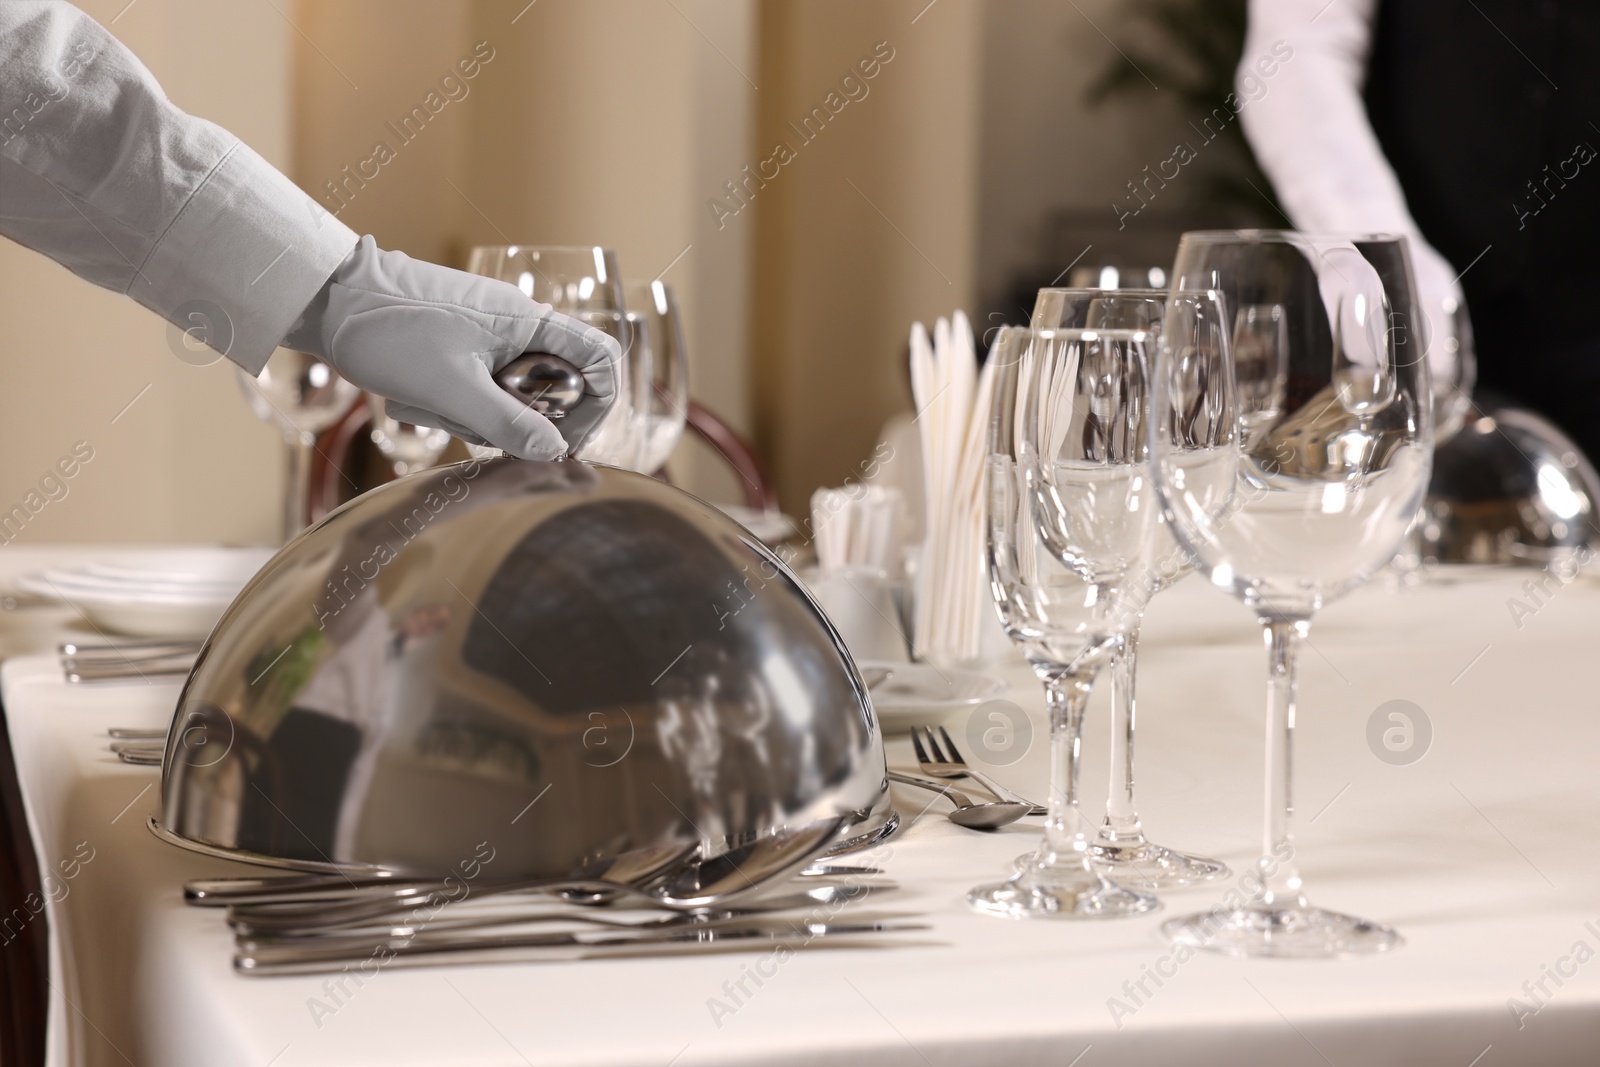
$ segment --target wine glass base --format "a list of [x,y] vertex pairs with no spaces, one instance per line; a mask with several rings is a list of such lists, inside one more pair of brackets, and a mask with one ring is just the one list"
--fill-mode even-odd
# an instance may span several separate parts
[[1078,863],[1042,863],[1031,857],[1028,862],[1019,862],[1018,873],[1005,882],[977,887],[967,894],[968,905],[982,914],[1015,919],[1086,920],[1125,917],[1152,912],[1161,906],[1154,896],[1118,886]]
[[1356,917],[1309,906],[1275,906],[1257,905],[1229,911],[1219,910],[1170,919],[1161,926],[1163,934],[1173,942],[1236,957],[1338,958],[1387,952],[1403,944],[1403,939],[1391,927]]
[[1231,871],[1222,861],[1182,853],[1162,846],[1145,843],[1133,847],[1098,844],[1090,844],[1088,854],[1092,863],[1120,885],[1137,890],[1150,891],[1190,887],[1227,878]]

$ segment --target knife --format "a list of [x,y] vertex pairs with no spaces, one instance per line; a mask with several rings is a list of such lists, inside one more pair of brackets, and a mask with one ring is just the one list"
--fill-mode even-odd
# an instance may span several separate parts
[[[630,955],[642,951],[712,951],[784,944],[800,948],[824,939],[851,939],[871,934],[893,934],[930,929],[927,924],[882,918],[847,922],[798,923],[791,919],[746,921],[738,925],[708,929],[654,930],[646,934],[580,932],[491,938],[481,937],[437,939],[424,944],[364,944],[361,949],[318,950],[307,947],[265,947],[239,951],[234,958],[235,969],[245,975],[307,974],[343,970],[353,964],[371,973],[398,966],[435,965],[456,966],[489,962],[559,962]],[[859,942],[880,945],[884,942]]]

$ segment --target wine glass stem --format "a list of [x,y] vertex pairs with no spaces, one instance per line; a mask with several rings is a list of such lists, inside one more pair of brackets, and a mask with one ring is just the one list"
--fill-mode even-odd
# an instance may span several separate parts
[[305,528],[309,499],[309,480],[313,440],[311,436],[299,431],[291,431],[287,436],[287,463],[283,525],[285,543],[291,540]]
[[1069,674],[1047,680],[1045,685],[1050,721],[1050,765],[1051,785],[1046,828],[1046,846],[1051,853],[1064,857],[1075,853],[1086,858],[1087,842],[1079,816],[1078,787],[1083,718],[1090,691],[1090,679]]
[[1298,651],[1309,628],[1309,619],[1263,618],[1262,623],[1268,655],[1268,707],[1266,738],[1266,776],[1263,854],[1258,864],[1264,887],[1263,904],[1270,906],[1305,906],[1301,880],[1295,865],[1290,825],[1292,813],[1292,749],[1296,704]]
[[1134,745],[1136,710],[1135,687],[1139,625],[1136,620],[1124,636],[1112,665],[1112,696],[1113,718],[1111,744],[1110,788],[1106,816],[1099,835],[1099,843],[1122,848],[1136,847],[1144,843],[1141,824],[1136,811],[1134,799]]

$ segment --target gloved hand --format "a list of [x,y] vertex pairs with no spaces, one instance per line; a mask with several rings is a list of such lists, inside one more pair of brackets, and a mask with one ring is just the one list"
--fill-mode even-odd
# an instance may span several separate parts
[[1395,398],[1395,378],[1390,368],[1388,352],[1389,336],[1388,301],[1380,275],[1353,244],[1341,238],[1300,235],[1294,239],[1309,251],[1308,260],[1316,275],[1318,286],[1335,342],[1333,377],[1336,397],[1349,414],[1371,413],[1385,409]]
[[[282,344],[321,357],[357,386],[387,398],[387,412],[399,421],[445,429],[466,441],[499,447],[522,459],[554,459],[581,445],[613,403],[616,394],[615,369],[622,355],[619,343],[609,335],[528,298],[514,286],[379,249],[371,236],[364,236],[312,303]],[[549,352],[574,364],[585,379],[585,400],[557,424],[528,408],[499,386],[492,376],[526,351]]]

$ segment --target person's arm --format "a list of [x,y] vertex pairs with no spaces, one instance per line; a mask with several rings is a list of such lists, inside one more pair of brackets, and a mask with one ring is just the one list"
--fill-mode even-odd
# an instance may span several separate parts
[[54,259],[94,284],[125,294],[185,330],[194,325],[190,312],[226,315],[225,324],[206,322],[214,337],[232,336],[225,355],[255,374],[354,247],[358,237],[236,137],[219,126],[176,109],[141,62],[92,18],[62,0],[7,0],[0,4],[0,233]]
[[[1242,126],[1255,154],[1297,230],[1315,233],[1389,232],[1409,238],[1421,303],[1437,338],[1454,332],[1448,313],[1462,300],[1456,270],[1424,239],[1407,206],[1403,192],[1367,118],[1362,92],[1377,0],[1250,0],[1248,31],[1238,75],[1239,99],[1249,101],[1240,114]],[[1259,57],[1272,55],[1279,41],[1293,50],[1268,80],[1255,67]],[[1430,353],[1437,374],[1448,346],[1434,344]]]
[[[323,357],[354,384],[390,399],[390,412],[404,421],[445,428],[470,441],[493,444],[523,458],[554,458],[581,444],[613,403],[620,346],[613,338],[527,298],[517,287],[384,251],[347,228],[230,132],[173,107],[150,72],[105,29],[64,0],[0,0],[0,233],[45,254],[94,284],[126,294],[186,331],[203,325],[201,339],[255,375],[280,343]],[[583,373],[589,399],[556,427],[496,385],[493,374],[530,348],[567,358]]]

